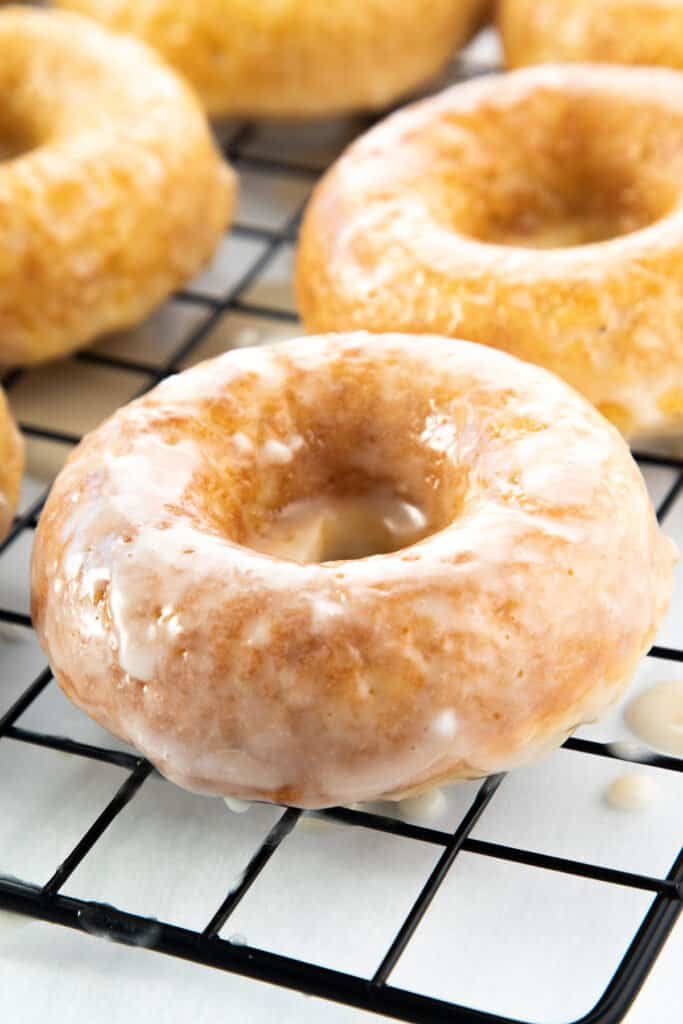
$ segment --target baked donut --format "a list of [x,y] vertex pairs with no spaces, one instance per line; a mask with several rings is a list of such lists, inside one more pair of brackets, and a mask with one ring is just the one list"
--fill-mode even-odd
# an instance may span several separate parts
[[234,202],[235,178],[215,149],[203,112],[186,86],[141,43],[115,35],[79,16],[47,10],[12,7],[0,9],[0,240],[0,363],[30,363],[54,357],[85,344],[102,332],[132,325],[199,269],[212,252],[230,216]]
[[8,407],[4,392],[0,388],[0,540],[4,539],[9,529],[18,503],[20,484],[24,466],[24,448],[23,441]]
[[104,21],[113,28],[135,34],[157,47],[192,83],[212,115],[263,116],[318,116],[350,111],[379,109],[430,79],[479,26],[490,6],[490,0],[261,0],[147,0],[144,4],[133,0],[58,0],[58,5]]
[[[438,781],[481,776],[538,756],[617,698],[653,638],[670,596],[675,546],[660,533],[641,475],[620,435],[581,397],[549,373],[489,348],[444,338],[357,334],[304,339],[229,353],[169,379],[110,418],[79,445],[55,483],[38,527],[32,566],[33,617],[41,642],[63,691],[104,726],[137,746],[168,778],[188,789],[314,807],[409,794]],[[314,552],[315,563],[276,554],[272,541],[296,509],[307,529],[310,503],[355,500],[370,508],[368,556],[345,560],[334,547]],[[391,494],[404,527],[395,531],[402,549],[374,556],[372,507],[385,508]],[[405,527],[411,518],[416,541],[410,544]]]
[[499,21],[506,64],[510,67],[548,62],[591,61],[609,63],[656,65],[683,69],[683,0],[547,0],[500,0]]
[[438,333],[490,344],[553,370],[583,393],[629,437],[681,432],[683,419],[683,74],[665,70],[570,65],[529,69],[464,83],[393,115],[351,146],[318,186],[305,217],[298,260],[298,303],[310,331],[356,330]]

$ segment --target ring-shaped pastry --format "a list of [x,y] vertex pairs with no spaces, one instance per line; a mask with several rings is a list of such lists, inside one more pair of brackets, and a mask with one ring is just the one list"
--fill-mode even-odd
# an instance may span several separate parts
[[213,251],[232,212],[236,179],[216,150],[203,111],[185,84],[142,43],[114,34],[78,15],[20,7],[0,8],[0,362],[29,363],[52,358],[83,345],[101,333],[133,325],[202,267]]
[[542,63],[569,62],[587,62],[652,65],[683,69],[683,0],[583,0],[501,0],[498,15],[506,64],[510,67]]
[[490,6],[490,0],[286,0],[147,0],[58,0],[58,5],[100,20],[113,28],[140,36],[157,48],[190,80],[212,115],[309,117],[381,108],[431,79],[481,24]]
[[[71,698],[109,729],[136,745],[170,779],[191,789],[314,807],[409,794],[438,781],[481,776],[537,756],[616,699],[653,637],[670,599],[674,546],[659,530],[641,475],[620,435],[589,403],[553,375],[489,348],[448,339],[358,333],[234,351],[177,375],[114,415],[80,444],[57,480],[39,522],[33,560],[33,618],[57,680]],[[392,552],[344,560],[325,550],[306,565],[263,544],[301,503],[371,494],[379,488],[422,515],[417,540]]]
[[21,479],[24,467],[24,444],[8,406],[4,393],[0,388],[0,540],[6,536],[18,503]]
[[461,337],[498,347],[556,372],[583,393],[628,436],[680,433],[683,419],[683,74],[669,70],[570,65],[527,69],[461,84],[393,115],[352,145],[318,185],[303,224],[297,274],[299,308],[311,332],[359,329],[433,333]]

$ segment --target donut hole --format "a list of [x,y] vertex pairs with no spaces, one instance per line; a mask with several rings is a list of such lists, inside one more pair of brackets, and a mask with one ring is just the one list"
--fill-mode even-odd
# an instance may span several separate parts
[[[433,391],[417,388],[409,367],[398,371],[407,378],[388,388],[379,375],[366,373],[361,365],[356,376],[345,367],[346,381],[335,374],[315,377],[313,389],[303,384],[288,394],[280,394],[254,412],[251,431],[243,421],[227,427],[220,409],[213,411],[217,446],[212,455],[212,495],[210,508],[205,507],[215,528],[234,541],[264,553],[301,562],[328,562],[361,558],[405,549],[449,525],[464,501],[467,477],[466,469],[448,456],[424,433],[434,421],[434,431],[444,430],[439,413],[434,413]],[[443,414],[449,425],[453,414]],[[226,447],[225,436],[233,439]]]
[[[451,390],[437,382],[422,383],[419,348],[414,361],[388,353],[379,361],[371,345],[361,340],[357,348],[342,345],[334,359],[325,345],[301,367],[284,355],[261,357],[257,348],[231,354],[231,366],[244,365],[224,394],[205,400],[199,414],[175,414],[163,428],[167,445],[193,436],[202,454],[202,471],[192,488],[196,524],[235,543],[273,556],[301,562],[336,562],[401,551],[448,527],[466,506],[473,455],[470,401],[455,401]],[[203,387],[212,376],[210,363],[195,369]],[[174,388],[173,378],[164,385],[169,400]]]
[[665,211],[651,207],[643,202],[632,182],[617,180],[621,175],[610,176],[604,168],[582,168],[563,175],[559,168],[556,180],[548,187],[532,180],[519,185],[500,197],[478,237],[482,240],[493,244],[538,249],[564,248],[604,242],[639,230],[655,222]]
[[440,506],[418,485],[419,461],[413,461],[402,475],[387,456],[386,472],[370,472],[360,464],[370,451],[374,462],[379,455],[374,438],[371,444],[350,447],[356,454],[356,462],[339,451],[335,442],[328,443],[314,430],[289,464],[264,473],[256,482],[257,492],[251,495],[243,508],[242,543],[265,554],[304,563],[319,563],[352,560],[401,550],[428,536],[443,525]]
[[449,139],[440,190],[442,209],[457,232],[487,243],[535,249],[574,247],[607,241],[645,228],[669,213],[677,198],[676,175],[671,173],[669,146],[653,113],[609,96],[563,96],[541,89],[508,105],[488,106],[478,112],[477,123],[468,124],[464,136],[469,142],[463,147],[463,126],[459,124],[455,149]]
[[400,550],[422,539],[430,533],[428,520],[423,510],[384,484],[349,494],[336,494],[332,492],[292,502],[281,509],[270,519],[265,530],[250,538],[250,547],[264,553],[305,563],[351,560]]

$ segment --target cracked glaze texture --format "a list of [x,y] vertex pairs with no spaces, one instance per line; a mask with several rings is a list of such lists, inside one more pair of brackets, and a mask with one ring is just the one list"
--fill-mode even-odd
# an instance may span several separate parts
[[513,67],[529,64],[570,61],[652,65],[683,69],[683,0],[560,0],[501,0],[498,17],[507,65]]
[[138,35],[159,49],[192,83],[212,114],[259,116],[311,116],[382,107],[431,78],[480,25],[490,6],[490,0],[271,0],[125,0],[58,0],[58,5],[99,19],[114,28]]
[[[639,470],[618,432],[577,394],[549,373],[489,348],[442,338],[357,333],[234,351],[180,374],[115,414],[81,443],[56,481],[38,528],[33,559],[33,616],[42,645],[64,691],[103,725],[135,744],[171,779],[189,789],[314,807],[409,794],[438,781],[480,776],[537,756],[617,699],[654,635],[670,597],[675,546],[660,532]],[[354,491],[379,484],[421,506],[434,532],[403,551],[346,561],[305,565],[253,551],[244,544],[293,500]],[[273,442],[291,451],[291,459],[271,460]]]
[[11,7],[0,9],[0,310],[0,361],[30,363],[53,357],[87,343],[100,333],[133,324],[200,268],[211,254],[232,212],[235,177],[216,151],[203,112],[186,86],[143,44],[113,34],[77,15]]
[[317,187],[304,222],[297,269],[298,301],[307,326],[314,331],[364,329],[447,334],[498,347],[553,370],[578,389],[629,436],[677,433],[683,425],[683,74],[666,70],[567,66],[530,69],[464,83],[393,115],[352,145]]

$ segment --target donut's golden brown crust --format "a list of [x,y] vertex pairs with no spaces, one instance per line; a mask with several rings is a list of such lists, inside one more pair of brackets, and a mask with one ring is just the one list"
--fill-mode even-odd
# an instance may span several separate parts
[[683,69],[683,0],[561,0],[500,0],[499,21],[507,67],[554,62],[585,62],[654,65]]
[[490,5],[488,0],[287,0],[149,0],[58,0],[59,5],[105,21],[111,27],[136,34],[155,46],[188,77],[212,114],[283,116],[312,116],[382,107],[431,78],[481,22]]
[[27,363],[47,359],[87,343],[100,333],[133,324],[202,266],[212,251],[233,211],[235,177],[216,151],[203,113],[189,89],[143,44],[109,32],[77,15],[10,7],[0,12],[0,361]]
[[4,538],[8,531],[17,505],[22,474],[24,466],[24,449],[23,440],[15,424],[4,394],[0,389],[0,540]]
[[[438,780],[480,776],[538,755],[618,697],[664,615],[671,589],[674,546],[660,533],[642,478],[620,435],[583,399],[551,374],[488,348],[445,339],[357,334],[308,339],[228,354],[177,376],[114,415],[80,445],[57,480],[38,526],[33,562],[33,615],[40,640],[65,693],[105,726],[137,745],[171,779],[190,789],[315,806],[410,793]],[[408,549],[358,560],[303,565],[257,553],[242,543],[290,501],[382,482],[423,507],[435,532]]]
[[581,391],[629,436],[681,432],[683,418],[683,74],[659,69],[559,66],[523,70],[460,85],[392,116],[351,146],[318,186],[306,215],[301,236],[297,276],[299,306],[307,327],[315,331],[363,329],[440,333],[494,345],[553,370]]

